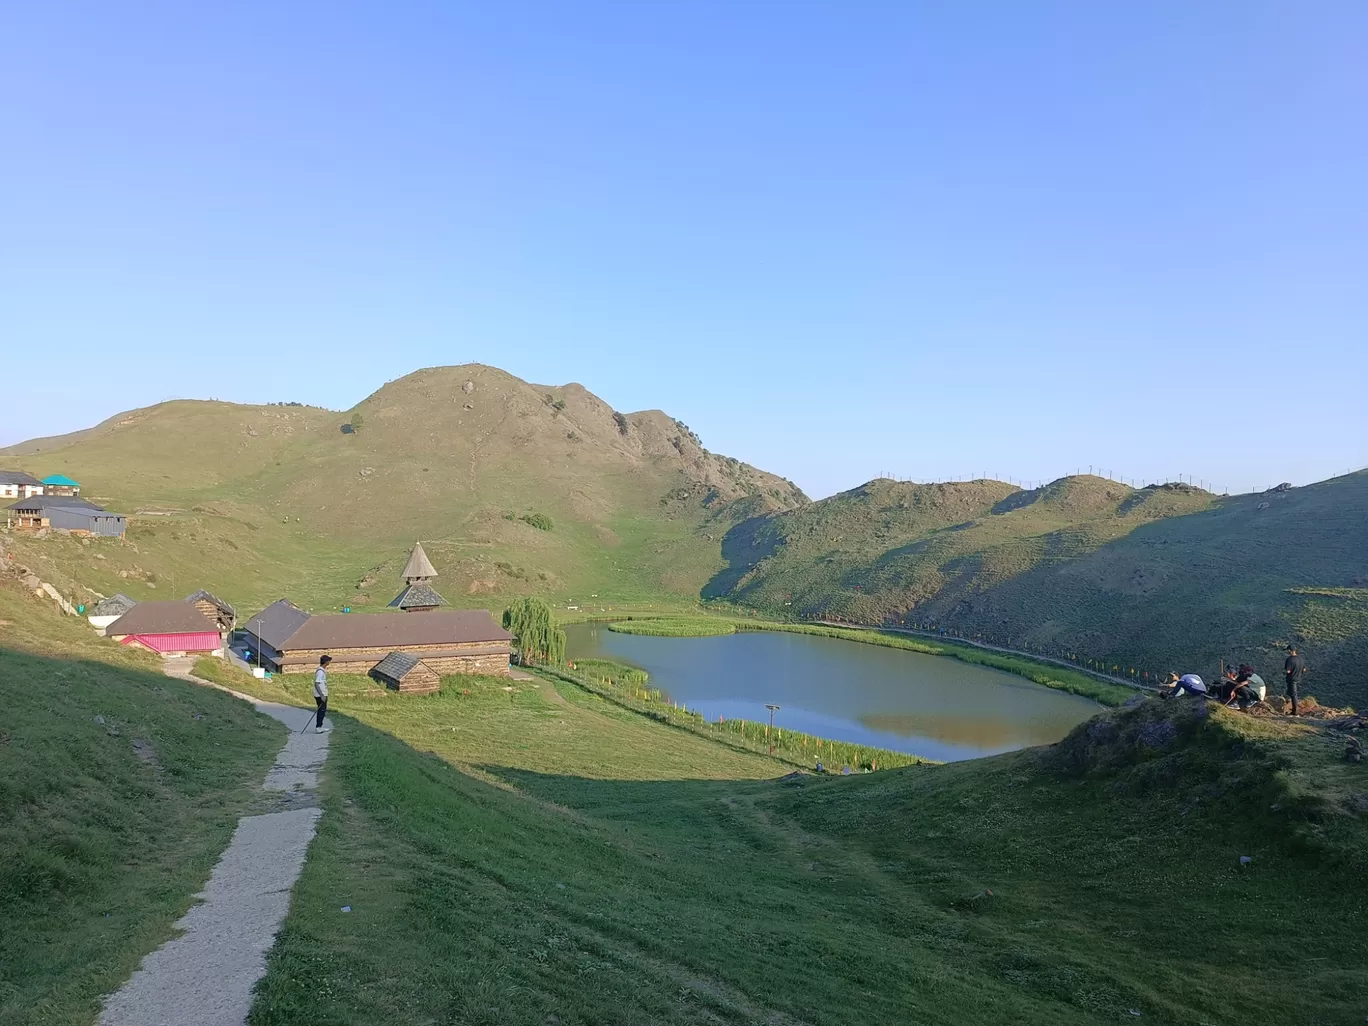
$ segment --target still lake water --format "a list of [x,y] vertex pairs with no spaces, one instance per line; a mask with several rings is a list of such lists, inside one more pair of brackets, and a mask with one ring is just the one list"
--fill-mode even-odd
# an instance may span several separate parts
[[653,686],[712,721],[720,717],[767,721],[766,703],[779,704],[775,725],[828,738],[888,748],[942,761],[968,759],[1057,741],[1079,723],[1101,710],[1097,703],[1002,672],[950,659],[836,639],[775,632],[744,632],[720,637],[672,638],[618,634],[597,623],[567,626],[567,657],[571,660],[598,657],[634,665],[649,672]]

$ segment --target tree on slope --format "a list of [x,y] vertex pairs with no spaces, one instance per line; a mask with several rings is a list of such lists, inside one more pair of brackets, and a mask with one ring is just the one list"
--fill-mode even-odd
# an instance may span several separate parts
[[518,650],[518,663],[525,666],[530,662],[560,664],[564,662],[566,633],[555,625],[550,606],[539,598],[525,597],[516,600],[505,610],[502,620],[504,628],[514,635]]

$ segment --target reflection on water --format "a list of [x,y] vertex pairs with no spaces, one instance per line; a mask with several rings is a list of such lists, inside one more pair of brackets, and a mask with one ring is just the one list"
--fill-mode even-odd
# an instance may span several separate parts
[[[1023,733],[1019,725],[996,717],[987,717],[902,714],[875,714],[861,717],[859,722],[872,731],[906,737],[926,737],[958,745],[967,745],[983,751],[999,752],[1019,748]],[[1059,738],[1049,737],[1049,732],[1040,733],[1028,732],[1033,744],[1048,743]]]
[[766,702],[780,705],[775,725],[841,740],[880,746],[942,760],[966,759],[1055,741],[1099,709],[1093,702],[1034,684],[1012,675],[951,659],[827,638],[768,631],[707,638],[664,638],[613,633],[599,624],[567,627],[567,657],[573,659],[600,657],[630,663],[649,671],[655,687],[709,718],[767,719]]

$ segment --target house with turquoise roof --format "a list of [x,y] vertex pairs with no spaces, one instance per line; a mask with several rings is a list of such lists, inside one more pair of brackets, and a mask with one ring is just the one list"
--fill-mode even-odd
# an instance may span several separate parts
[[78,482],[65,475],[55,474],[42,479],[43,494],[50,496],[63,496],[72,497],[79,496],[81,486]]

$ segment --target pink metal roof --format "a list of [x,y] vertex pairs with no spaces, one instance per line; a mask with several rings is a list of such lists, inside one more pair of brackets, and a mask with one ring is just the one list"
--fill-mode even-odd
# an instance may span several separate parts
[[190,633],[156,634],[137,634],[126,636],[121,643],[126,645],[137,643],[159,653],[175,652],[214,651],[222,646],[220,635],[216,632],[196,632]]

